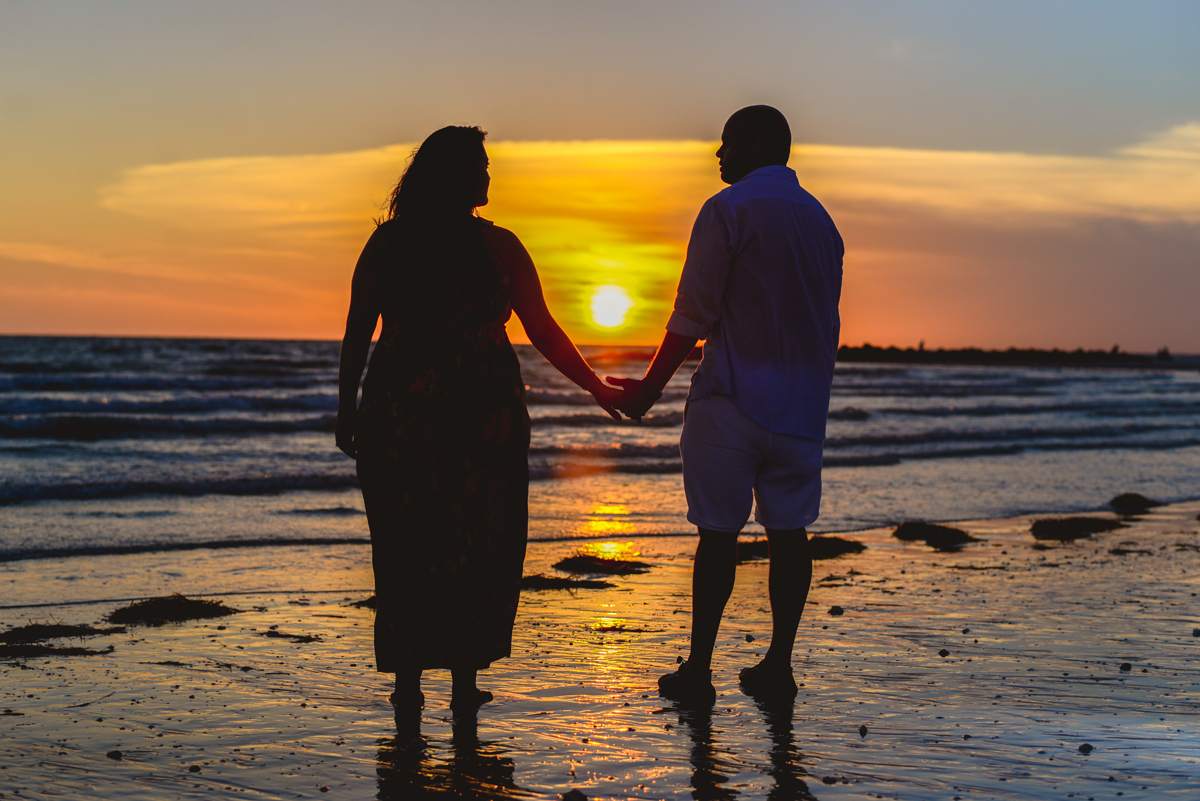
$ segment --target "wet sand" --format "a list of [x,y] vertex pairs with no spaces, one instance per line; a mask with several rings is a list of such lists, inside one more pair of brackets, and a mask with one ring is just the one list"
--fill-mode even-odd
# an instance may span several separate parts
[[[513,656],[480,676],[497,697],[471,721],[450,714],[448,674],[427,673],[421,740],[397,736],[387,698],[388,678],[372,671],[371,612],[348,604],[362,597],[365,549],[340,546],[342,572],[318,575],[297,558],[293,583],[311,591],[223,595],[241,614],[59,643],[113,651],[105,655],[0,661],[0,798],[554,798],[575,788],[591,799],[986,798],[1162,799],[1200,797],[1200,635],[1195,593],[1200,590],[1200,501],[1155,509],[1123,528],[1070,543],[1038,543],[1029,532],[1032,517],[955,524],[981,540],[949,554],[892,538],[890,529],[853,533],[868,550],[818,563],[793,662],[801,691],[793,709],[762,708],[737,689],[736,672],[764,652],[770,633],[765,562],[742,564],[713,662],[719,699],[711,714],[685,711],[657,696],[655,681],[686,649],[692,538],[620,538],[632,546],[609,549],[653,565],[647,574],[610,577],[612,589],[524,592]],[[0,629],[33,621],[95,624],[120,603],[0,610]],[[555,574],[551,565],[584,543],[532,542],[525,572]],[[316,635],[306,644],[266,633]]]

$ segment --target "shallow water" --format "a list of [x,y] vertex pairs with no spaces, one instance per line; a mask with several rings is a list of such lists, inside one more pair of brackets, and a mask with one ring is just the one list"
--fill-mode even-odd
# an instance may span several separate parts
[[[220,542],[362,539],[361,521],[319,510],[361,507],[353,463],[333,447],[338,342],[44,337],[0,337],[0,561],[143,548],[173,549]],[[1162,369],[977,367],[847,364],[836,369],[827,438],[822,513],[813,530],[842,531],[892,524],[908,519],[942,520],[1096,508],[1119,492],[1136,491],[1167,502],[1194,498],[1200,461],[1200,372],[1190,356]],[[518,346],[533,424],[530,538],[689,533],[680,486],[678,443],[688,382],[695,363],[685,363],[644,425],[615,423],[528,346]],[[651,351],[584,348],[601,374],[642,375]],[[627,513],[605,516],[597,506],[624,506]]]
[[[742,565],[716,656],[718,704],[711,714],[689,713],[657,698],[655,680],[687,646],[691,547],[676,450],[688,368],[676,378],[650,425],[613,424],[527,348],[521,352],[535,422],[528,573],[542,572],[586,541],[624,543],[655,567],[608,590],[526,592],[523,598],[514,653],[483,678],[498,694],[473,723],[450,715],[447,676],[429,674],[421,741],[396,734],[382,678],[371,670],[370,612],[345,605],[373,589],[366,525],[351,463],[331,448],[336,343],[0,337],[0,627],[35,621],[92,622],[124,600],[172,592],[221,595],[245,612],[228,620],[146,629],[76,644],[116,647],[108,656],[0,662],[0,708],[24,714],[0,714],[0,797],[331,797],[363,798],[556,796],[576,787],[592,798],[1191,798],[1200,795],[1195,601],[1200,503],[1160,509],[1128,528],[1047,550],[1035,550],[1027,518],[976,521],[965,526],[986,541],[952,555],[897,542],[882,528],[853,534],[871,546],[865,553],[819,564],[794,663],[803,692],[792,710],[762,709],[738,691],[735,672],[763,652],[769,635],[764,563]],[[1200,454],[1200,375],[1193,370],[1098,370],[849,365],[835,379],[819,531],[847,531],[911,519],[952,520],[1089,509],[1128,489],[1169,501],[1195,497]],[[639,374],[649,353],[591,353],[602,373]],[[322,638],[306,645],[261,636],[270,626]]]
[[[448,676],[428,674],[421,740],[396,736],[382,676],[371,671],[371,612],[346,606],[365,565],[357,545],[323,546],[358,566],[339,575],[313,556],[323,548],[289,549],[294,561],[267,575],[311,589],[307,596],[280,591],[225,599],[246,612],[232,618],[148,629],[87,641],[90,647],[116,646],[112,655],[0,663],[0,706],[24,715],[0,715],[0,794],[29,798],[296,797],[311,798],[516,797],[553,798],[575,787],[592,799],[977,798],[1191,799],[1200,794],[1200,743],[1195,592],[1200,591],[1200,502],[1159,509],[1118,530],[1045,550],[1035,549],[1028,517],[963,524],[983,541],[951,554],[893,540],[886,529],[855,534],[870,547],[862,553],[819,563],[793,662],[802,693],[792,709],[762,709],[737,689],[735,672],[764,651],[769,635],[764,562],[741,565],[714,662],[718,701],[710,714],[688,712],[658,698],[653,683],[687,647],[691,538],[621,538],[653,570],[615,580],[612,590],[524,593],[513,655],[480,677],[498,696],[471,723],[449,713]],[[117,603],[0,611],[7,625],[51,617],[70,623],[95,621]],[[581,543],[532,543],[526,573],[542,572]],[[172,554],[184,584],[208,570],[204,551]],[[318,634],[320,642],[297,644],[261,636],[272,624],[289,633]],[[260,570],[250,550],[221,557]],[[23,563],[30,581],[42,578],[36,561]],[[124,557],[92,557],[94,563],[126,564]]]

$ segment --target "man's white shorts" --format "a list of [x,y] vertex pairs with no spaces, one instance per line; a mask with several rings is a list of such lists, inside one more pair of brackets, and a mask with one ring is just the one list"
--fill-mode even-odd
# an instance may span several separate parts
[[739,532],[749,519],[753,497],[755,520],[769,530],[788,530],[808,526],[817,519],[820,501],[823,443],[788,435],[771,433],[739,410],[729,397],[714,396],[708,399],[688,402],[680,444],[689,521],[701,528],[721,532]]

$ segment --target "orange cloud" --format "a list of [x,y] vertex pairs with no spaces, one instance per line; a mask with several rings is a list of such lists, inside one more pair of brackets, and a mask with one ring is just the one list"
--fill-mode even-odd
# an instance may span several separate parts
[[[791,162],[803,184],[828,206],[846,238],[845,340],[908,341],[933,328],[952,345],[956,336],[987,340],[985,328],[1002,344],[1016,317],[999,303],[1029,295],[1023,264],[1047,281],[1064,274],[1052,236],[1081,239],[1078,232],[1100,224],[1147,226],[1147,232],[1200,225],[1200,124],[1183,125],[1107,156],[1090,157],[796,145]],[[0,263],[32,263],[172,279],[155,285],[187,331],[224,335],[273,330],[280,336],[337,337],[344,313],[352,264],[414,144],[400,144],[377,149],[321,155],[210,159],[135,167],[99,190],[87,241],[54,242],[0,241]],[[657,342],[669,312],[693,217],[704,199],[720,189],[712,141],[491,142],[492,202],[481,213],[518,233],[538,264],[551,308],[572,337],[581,342]],[[598,287],[616,287],[629,300],[620,326],[600,325],[593,317],[593,298]],[[211,293],[249,319],[230,328],[231,315],[212,315]],[[179,286],[210,286],[189,314],[189,294]],[[36,304],[37,280],[24,282],[21,302]],[[109,323],[112,331],[127,330],[128,311]],[[102,238],[110,221],[122,222],[119,237]],[[1186,236],[1169,246],[1189,259]],[[42,290],[48,309],[56,289],[47,283]],[[985,298],[974,288],[999,281]],[[1030,245],[1003,255],[1016,240]]]
[[[669,312],[692,218],[703,199],[719,189],[711,142],[500,142],[489,145],[493,179],[492,201],[481,213],[518,233],[538,264],[550,305],[568,332],[581,341],[644,342],[658,338]],[[323,156],[217,159],[141,167],[126,171],[121,181],[101,190],[102,208],[203,237],[211,258],[227,262],[234,246],[267,254],[273,247],[282,261],[335,292],[330,277],[344,284],[358,249],[370,231],[370,219],[380,216],[382,202],[414,145],[399,146]],[[591,312],[592,293],[599,286],[621,286],[633,301],[623,324],[616,328],[599,324]],[[323,278],[311,274],[320,268],[328,271]]]
[[1058,224],[1081,217],[1112,217],[1153,223],[1174,222],[1200,223],[1200,125],[1194,124],[1176,128],[1139,146],[1127,148],[1107,157],[1079,157],[1006,153],[956,152],[806,145],[794,147],[793,156],[809,187],[820,197],[838,201],[927,210],[1008,225]]

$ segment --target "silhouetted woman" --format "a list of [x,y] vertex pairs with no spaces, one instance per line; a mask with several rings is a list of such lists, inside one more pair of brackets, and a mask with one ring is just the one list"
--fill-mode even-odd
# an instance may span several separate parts
[[[340,365],[336,445],[356,460],[371,535],[377,602],[375,645],[377,671],[396,673],[396,688],[391,697],[398,714],[417,711],[423,703],[419,677],[426,668],[450,668],[453,680],[452,709],[474,709],[493,696],[476,688],[476,672],[510,653],[526,543],[529,427],[518,360],[506,334],[505,323],[515,310],[533,344],[563,374],[590,393],[611,414],[621,391],[603,384],[548,312],[535,266],[516,235],[476,216],[476,207],[486,204],[490,179],[483,131],[474,127],[446,127],[428,136],[392,192],[387,217],[369,238],[356,266]],[[384,322],[363,384],[361,406],[356,409],[357,391],[378,317]]]

